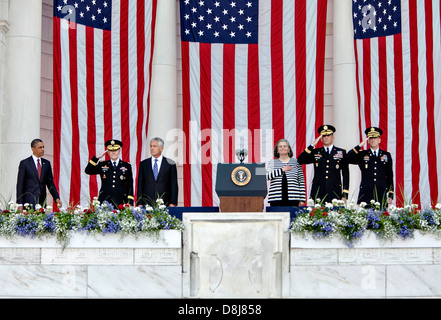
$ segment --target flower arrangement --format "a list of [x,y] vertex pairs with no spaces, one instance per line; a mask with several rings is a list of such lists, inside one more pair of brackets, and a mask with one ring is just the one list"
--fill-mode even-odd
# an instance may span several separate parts
[[[62,208],[48,206],[44,208],[38,205],[31,209],[27,203],[23,205],[9,202],[6,210],[0,210],[0,235],[10,239],[18,236],[34,238],[40,238],[44,236],[54,236],[64,249],[68,244],[73,232],[83,232],[89,234],[118,234],[122,237],[133,234],[137,237],[141,235],[151,236],[158,235],[160,230],[183,230],[183,223],[175,217],[170,215],[167,208],[163,203],[162,199],[158,199],[153,206],[135,207],[127,204],[121,205],[117,208],[107,202],[100,203],[95,197],[89,206],[83,207],[79,205]],[[24,210],[18,210],[21,206]]]
[[383,209],[378,202],[372,201],[369,206],[365,203],[361,203],[357,206],[353,201],[349,202],[334,199],[331,203],[327,203],[323,204],[318,201],[309,200],[306,208],[295,217],[291,223],[290,228],[290,232],[299,236],[310,236],[315,239],[329,239],[336,236],[341,237],[345,244],[351,247],[362,238],[366,231],[370,230],[375,233],[380,240],[393,240],[397,238],[407,239],[414,237],[414,231],[418,230],[423,233],[429,233],[434,234],[437,238],[441,238],[441,204],[438,204],[432,208],[428,209],[418,210],[418,206],[414,204],[407,205],[403,208],[399,208],[391,205],[387,209]]

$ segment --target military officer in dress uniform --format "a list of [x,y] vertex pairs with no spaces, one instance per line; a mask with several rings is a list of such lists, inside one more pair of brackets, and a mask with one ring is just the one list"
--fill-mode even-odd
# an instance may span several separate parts
[[[351,164],[357,164],[362,173],[358,199],[358,203],[364,202],[370,205],[371,200],[378,202],[383,206],[387,204],[391,204],[394,196],[393,177],[393,166],[391,154],[388,152],[379,148],[383,131],[377,127],[369,127],[365,131],[367,138],[348,152],[348,162]],[[369,149],[360,151],[360,148],[367,142],[371,145]]]
[[[348,198],[349,188],[349,173],[348,164],[346,160],[346,151],[333,145],[335,127],[331,125],[321,125],[318,130],[319,135],[298,157],[297,161],[301,164],[314,164],[314,176],[310,194],[310,198],[330,202],[334,199],[345,200]],[[320,140],[324,143],[322,148],[314,148]]]
[[[85,172],[90,175],[100,174],[102,185],[99,194],[98,199],[101,203],[106,201],[116,206],[128,203],[129,204],[133,204],[134,200],[133,193],[133,183],[132,168],[130,163],[120,160],[120,154],[123,143],[118,140],[110,140],[105,143],[106,150],[97,156],[92,157],[85,169]],[[99,159],[105,156],[106,152],[109,154],[110,160],[100,161]]]

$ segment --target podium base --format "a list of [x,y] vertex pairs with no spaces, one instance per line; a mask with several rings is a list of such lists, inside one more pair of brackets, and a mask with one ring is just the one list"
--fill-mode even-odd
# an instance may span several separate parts
[[219,196],[220,202],[220,211],[223,212],[263,212],[264,206],[264,197],[258,196],[245,196],[241,197],[229,196]]

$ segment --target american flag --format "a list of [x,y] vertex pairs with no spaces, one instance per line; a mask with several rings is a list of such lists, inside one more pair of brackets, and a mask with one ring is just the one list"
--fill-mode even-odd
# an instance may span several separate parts
[[111,139],[123,140],[122,159],[131,162],[133,171],[137,174],[137,166],[146,152],[146,138],[149,110],[149,93],[157,0],[54,0],[53,28],[54,32],[54,179],[60,190],[60,195],[64,204],[88,203],[92,197],[97,196],[100,185],[99,177],[85,175],[84,169],[90,159],[105,150],[104,142]]
[[[184,206],[216,206],[219,202],[215,189],[217,164],[238,162],[234,151],[238,149],[248,149],[248,154],[244,162],[263,163],[271,159],[275,143],[283,137],[289,140],[295,156],[314,140],[318,127],[323,124],[323,90],[327,0],[180,0],[183,103],[183,130],[186,138],[183,171]],[[312,173],[307,169],[307,182],[311,180]]]
[[441,123],[441,73],[440,0],[434,0],[386,0],[353,0],[353,15],[354,37],[360,121],[360,140],[365,128],[371,126],[379,126],[385,132],[381,138],[380,148],[386,149],[391,152],[394,162],[395,192],[397,204],[401,205],[412,202],[426,207],[435,204],[439,199],[438,187],[441,179],[441,157],[437,156],[437,147],[441,141],[441,129],[434,124]]

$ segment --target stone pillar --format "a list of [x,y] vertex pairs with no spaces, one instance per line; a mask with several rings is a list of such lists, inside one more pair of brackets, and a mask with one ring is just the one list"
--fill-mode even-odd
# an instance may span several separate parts
[[[358,118],[358,103],[356,91],[356,69],[354,51],[354,45],[352,15],[352,0],[333,0],[333,72],[334,122],[337,130],[335,134],[335,140],[337,145],[349,150],[359,143]],[[349,195],[350,199],[357,199],[360,180],[360,173],[357,166],[350,165],[350,186]]]
[[[1,151],[1,141],[3,141],[2,128],[3,117],[4,107],[5,85],[5,73],[6,63],[5,59],[6,55],[6,35],[9,31],[8,16],[8,10],[9,0],[0,0],[0,153]],[[0,154],[0,181],[3,181],[2,177],[3,169],[2,171],[3,165],[2,159]],[[0,185],[0,209],[3,204],[3,190]]]
[[40,133],[40,108],[41,52],[42,8],[42,0],[10,0],[0,2],[2,8],[8,7],[8,20],[9,30],[6,34],[6,40],[4,70],[4,86],[3,91],[0,145],[0,195],[7,201],[16,199],[15,190],[19,160],[31,155],[30,143],[34,138],[38,138]]
[[[174,158],[173,155],[167,154],[167,147],[173,144],[176,137],[177,119],[177,25],[176,21],[177,13],[177,0],[162,0],[157,2],[157,9],[155,41],[152,70],[151,101],[148,131],[148,141],[154,137],[161,137],[165,142],[164,155]],[[148,147],[146,157],[150,156]]]

